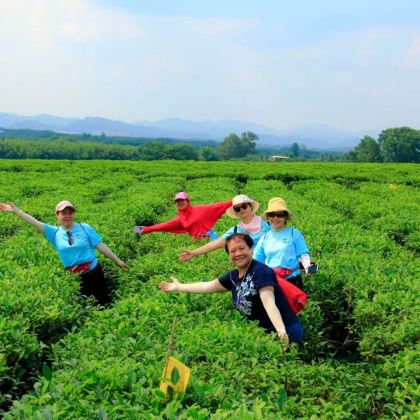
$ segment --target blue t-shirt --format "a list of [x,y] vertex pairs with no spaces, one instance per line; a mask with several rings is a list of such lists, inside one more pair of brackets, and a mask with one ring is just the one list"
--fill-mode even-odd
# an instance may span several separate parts
[[71,246],[69,242],[69,237],[65,229],[61,225],[60,227],[44,224],[44,237],[54,246],[65,268],[70,267],[91,261],[93,262],[90,267],[91,269],[95,268],[98,262],[94,249],[102,240],[99,234],[89,225],[84,223],[83,224],[75,223],[70,231],[73,242]]
[[236,226],[236,233],[242,233],[247,234],[253,239],[254,243],[254,247],[258,242],[261,237],[266,233],[270,231],[271,229],[270,225],[265,221],[261,219],[261,227],[260,231],[254,234],[252,234],[247,231],[242,227],[238,225],[235,226],[231,228],[225,232],[222,236],[222,238],[226,240],[227,238],[235,233],[235,228]]
[[212,229],[210,229],[207,233],[206,235],[208,236],[208,240],[211,241],[215,240],[219,238],[218,234]]
[[278,232],[271,231],[261,237],[254,249],[254,259],[264,263],[273,268],[286,268],[294,270],[292,274],[288,277],[293,277],[300,274],[299,265],[299,258],[304,254],[309,254],[309,250],[301,233],[297,228],[288,227]]
[[297,323],[300,325],[299,319],[290,308],[277,282],[275,273],[271,268],[257,261],[253,260],[244,278],[240,279],[239,274],[237,269],[231,271],[219,278],[220,284],[226,289],[232,291],[232,301],[235,308],[239,310],[243,316],[250,320],[257,320],[260,327],[264,328],[268,332],[274,332],[276,331],[264,307],[259,294],[260,289],[267,286],[274,286],[275,303],[280,312],[284,324],[286,328]]

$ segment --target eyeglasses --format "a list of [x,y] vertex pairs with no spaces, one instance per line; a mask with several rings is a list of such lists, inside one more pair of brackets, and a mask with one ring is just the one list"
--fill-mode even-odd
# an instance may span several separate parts
[[242,210],[246,210],[248,207],[248,203],[244,203],[233,207],[233,210],[238,213]]
[[188,200],[184,199],[178,199],[174,201],[176,202],[174,203],[182,203]]
[[266,213],[266,216],[269,217],[273,217],[284,218],[288,216],[288,213],[285,211],[282,211],[278,212],[270,212]]
[[69,245],[72,246],[74,243],[74,239],[72,234],[71,231],[66,231],[67,236]]

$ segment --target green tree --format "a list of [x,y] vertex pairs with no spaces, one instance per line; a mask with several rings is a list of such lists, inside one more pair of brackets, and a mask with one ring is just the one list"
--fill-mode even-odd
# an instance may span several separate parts
[[300,148],[299,146],[296,142],[291,146],[290,151],[292,157],[298,157],[300,154]]
[[241,134],[241,144],[243,148],[243,150],[244,156],[249,155],[255,154],[257,153],[256,148],[256,143],[254,142],[258,141],[258,136],[254,133],[250,131],[248,131]]
[[158,160],[162,159],[163,153],[163,146],[159,142],[153,141],[138,147],[139,153],[139,158],[142,160]]
[[378,140],[383,159],[386,162],[405,162],[420,163],[420,130],[416,130],[409,127],[399,127],[397,128],[390,128],[385,130],[380,133]]
[[180,144],[178,145],[170,145],[164,146],[164,156],[166,159],[185,160],[198,160],[198,154],[196,150],[190,145],[186,144]]
[[217,147],[218,152],[222,159],[225,160],[231,159],[237,157],[243,156],[241,151],[242,149],[240,138],[236,134],[232,133],[223,139],[223,140]]
[[215,148],[214,148],[206,146],[201,148],[200,148],[198,153],[199,157],[199,160],[204,161],[216,161],[220,160],[220,158]]
[[347,156],[349,161],[360,162],[381,162],[382,160],[381,154],[380,147],[378,143],[375,139],[371,137],[366,135],[361,140],[357,146]]
[[256,154],[256,146],[255,141],[258,141],[258,136],[252,132],[248,131],[241,134],[241,137],[233,133],[224,138],[222,142],[218,145],[217,150],[222,159],[226,160],[231,159],[244,157],[250,154]]

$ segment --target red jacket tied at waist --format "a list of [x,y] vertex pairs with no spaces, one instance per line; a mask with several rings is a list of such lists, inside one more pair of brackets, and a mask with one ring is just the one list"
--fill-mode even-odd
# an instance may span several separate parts
[[163,223],[150,226],[142,226],[144,234],[155,232],[165,232],[177,234],[187,233],[196,240],[203,238],[206,234],[214,225],[232,204],[231,200],[207,205],[199,205],[193,206],[188,202],[187,206],[184,210],[178,209],[178,217]]

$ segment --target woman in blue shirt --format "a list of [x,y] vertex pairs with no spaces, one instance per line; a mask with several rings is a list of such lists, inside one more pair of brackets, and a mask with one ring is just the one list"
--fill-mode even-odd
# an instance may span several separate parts
[[16,207],[13,203],[0,203],[0,211],[13,213],[21,219],[36,228],[53,246],[58,253],[61,260],[66,270],[80,277],[80,289],[82,294],[86,296],[94,296],[100,305],[109,304],[110,296],[103,272],[95,253],[95,249],[113,261],[122,269],[128,269],[127,265],[118,258],[102,241],[102,239],[94,229],[88,224],[75,223],[75,214],[76,208],[71,202],[64,200],[57,204],[55,211],[56,217],[60,223],[59,227],[54,226],[43,223]]
[[267,210],[264,212],[262,217],[267,219],[271,226],[271,231],[261,237],[254,250],[254,259],[264,263],[272,268],[280,269],[282,273],[281,277],[303,290],[303,283],[299,267],[301,261],[307,275],[309,275],[308,270],[311,265],[308,248],[301,232],[297,229],[286,225],[292,214],[288,209],[286,203],[282,198],[277,197],[269,200]]
[[194,250],[183,250],[180,255],[179,260],[182,261],[187,261],[199,255],[205,254],[214,250],[224,248],[226,243],[227,238],[236,233],[241,233],[249,235],[254,240],[252,241],[256,244],[261,237],[270,230],[270,225],[259,216],[255,215],[259,208],[259,203],[253,200],[246,195],[237,195],[232,200],[232,205],[226,210],[226,214],[231,217],[240,219],[238,223],[223,234],[221,238],[215,240],[208,243],[201,247]]

